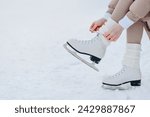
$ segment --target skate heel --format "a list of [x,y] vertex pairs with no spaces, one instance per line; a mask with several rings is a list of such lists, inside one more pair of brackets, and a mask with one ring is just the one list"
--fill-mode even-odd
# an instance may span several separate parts
[[90,56],[90,60],[97,64],[99,63],[101,59],[94,56]]
[[135,80],[137,81],[132,81],[130,82],[131,86],[141,86],[141,80]]

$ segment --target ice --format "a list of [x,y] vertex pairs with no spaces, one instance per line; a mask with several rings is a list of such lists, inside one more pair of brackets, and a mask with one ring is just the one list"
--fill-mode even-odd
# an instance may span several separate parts
[[85,39],[89,39],[96,35],[89,32],[89,27],[92,22],[102,16],[106,9],[109,0],[102,1],[98,0],[27,0],[1,0],[0,3],[0,99],[41,99],[45,100],[66,99],[74,100],[75,99],[81,100],[88,99],[93,100],[97,99],[99,100],[104,99],[108,100],[112,99],[117,100],[126,99],[124,100],[133,99],[150,99],[150,76],[149,70],[150,66],[150,42],[144,32],[143,44],[142,49],[141,68],[143,76],[142,77],[142,86],[138,88],[134,88],[129,90],[116,90],[114,91],[106,90],[101,87],[101,83],[103,76],[112,74],[121,68],[121,62],[125,48],[125,31],[121,37],[120,40],[110,46],[105,57],[98,66],[100,71],[98,73],[93,70],[74,58],[63,48],[63,44],[70,38]]

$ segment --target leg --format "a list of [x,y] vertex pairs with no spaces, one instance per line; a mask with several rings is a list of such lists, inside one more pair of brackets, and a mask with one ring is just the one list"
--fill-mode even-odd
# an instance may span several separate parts
[[141,84],[141,79],[140,62],[140,57],[141,45],[140,45],[142,37],[143,31],[143,23],[139,21],[138,21],[130,27],[127,31],[127,40],[126,51],[123,58],[122,64],[123,66],[121,70],[117,73],[112,76],[104,78],[103,83],[104,88],[113,89],[125,89],[131,86],[140,86]]
[[137,22],[127,29],[127,43],[140,44],[141,42],[142,37],[143,33],[143,26],[144,26],[142,22],[140,21]]
[[146,31],[149,38],[150,40],[150,32],[144,24],[144,27]]
[[126,65],[132,67],[136,66],[136,68],[140,69],[140,53],[141,49],[140,49],[142,37],[143,35],[143,28],[144,26],[142,22],[140,21],[137,22],[127,29],[127,42],[126,51],[124,55],[123,61],[123,65]]

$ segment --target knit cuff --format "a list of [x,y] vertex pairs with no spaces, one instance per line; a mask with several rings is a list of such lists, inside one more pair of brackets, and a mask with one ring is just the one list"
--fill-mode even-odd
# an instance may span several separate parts
[[126,16],[118,23],[125,29],[127,29],[133,24],[135,23]]
[[107,12],[106,12],[103,17],[104,18],[107,20],[111,17],[111,14]]

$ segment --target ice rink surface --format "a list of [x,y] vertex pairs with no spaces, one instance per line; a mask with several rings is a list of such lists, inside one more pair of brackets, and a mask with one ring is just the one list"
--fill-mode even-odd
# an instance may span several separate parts
[[83,40],[90,39],[96,35],[89,32],[89,27],[92,22],[103,16],[104,12],[106,11],[109,0],[102,1],[100,0],[67,0],[0,0],[0,99],[37,99],[41,100],[60,99],[99,100],[108,100],[112,99],[116,100],[139,99],[150,99],[150,74],[149,70],[150,66],[150,42],[144,32],[142,44],[141,62],[142,78],[142,87],[134,88],[125,91],[119,90],[112,91],[103,89],[101,83],[103,76],[115,73],[121,68],[121,61],[125,50],[126,34],[125,31],[116,43],[112,43],[108,49],[105,57],[98,66],[100,72],[96,72],[71,56],[63,47],[63,45],[68,39],[72,38],[83,39]]

